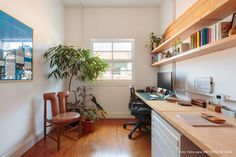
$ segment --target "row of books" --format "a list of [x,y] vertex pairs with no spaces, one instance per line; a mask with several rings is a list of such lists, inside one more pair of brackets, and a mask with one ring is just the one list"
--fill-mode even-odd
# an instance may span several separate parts
[[197,48],[210,43],[221,39],[227,37],[229,32],[231,28],[231,22],[220,22],[208,28],[204,28],[197,32],[191,35],[190,40],[191,47],[192,49]]

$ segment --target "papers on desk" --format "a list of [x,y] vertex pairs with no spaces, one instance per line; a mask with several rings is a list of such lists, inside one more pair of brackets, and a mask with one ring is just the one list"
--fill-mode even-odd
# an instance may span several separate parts
[[148,95],[150,96],[149,100],[158,100],[162,99],[161,96],[156,95],[152,94]]
[[203,118],[202,118],[200,114],[189,114],[185,113],[187,114],[178,114],[177,117],[178,118],[195,127],[226,127],[233,126],[227,123],[220,124],[214,123]]
[[144,99],[149,100],[162,100],[164,99],[160,96],[154,94],[148,93],[142,93],[138,92],[140,96],[142,96]]
[[159,98],[159,96],[151,94],[150,93],[150,97],[153,98]]

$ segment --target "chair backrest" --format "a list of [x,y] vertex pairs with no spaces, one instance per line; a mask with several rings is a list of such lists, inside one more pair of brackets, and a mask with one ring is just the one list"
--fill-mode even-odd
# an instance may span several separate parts
[[46,118],[47,112],[46,108],[47,110],[47,101],[50,101],[51,105],[52,116],[57,116],[55,115],[59,114],[59,107],[56,96],[56,93],[45,93],[44,95],[43,93],[44,103],[44,110],[45,120]]
[[65,113],[66,111],[66,100],[69,94],[69,92],[59,92],[57,95],[59,103],[60,113]]
[[131,86],[129,86],[130,94],[130,98],[129,105],[129,109],[131,109],[134,102],[135,104],[136,101],[135,90],[134,86],[129,85]]
[[135,90],[134,86],[129,86],[130,92],[130,101],[135,101],[136,97],[135,94]]

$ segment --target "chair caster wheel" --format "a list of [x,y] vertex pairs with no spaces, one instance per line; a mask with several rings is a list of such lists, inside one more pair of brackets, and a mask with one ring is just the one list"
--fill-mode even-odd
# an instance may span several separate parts
[[132,135],[128,135],[128,138],[131,139],[132,139]]
[[126,125],[123,125],[123,128],[126,129]]

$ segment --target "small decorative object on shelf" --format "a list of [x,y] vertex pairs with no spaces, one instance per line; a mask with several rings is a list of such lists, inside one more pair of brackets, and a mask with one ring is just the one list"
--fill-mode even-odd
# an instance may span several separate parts
[[231,22],[222,22],[220,23],[221,31],[221,38],[225,38],[228,37],[229,32],[231,28]]
[[152,31],[149,35],[149,44],[146,45],[146,47],[150,47],[151,49],[152,50],[153,50],[160,45],[163,41],[163,36],[158,37],[157,34],[156,34],[153,32]]
[[229,36],[235,34],[236,34],[236,16],[235,18],[236,13],[234,13],[232,17],[231,28],[229,32]]
[[229,36],[236,34],[236,25],[235,25],[233,26],[232,26],[231,30],[229,32]]
[[163,58],[168,58],[172,57],[172,53],[168,50],[165,54],[164,52],[163,55],[164,53]]
[[190,48],[190,44],[188,43],[182,43],[180,46],[180,51],[181,53],[184,52],[188,51]]
[[173,49],[173,54],[175,54],[175,55],[179,54],[181,45],[182,44],[184,43],[181,41],[180,41],[179,37],[174,43],[173,46],[172,51]]

